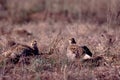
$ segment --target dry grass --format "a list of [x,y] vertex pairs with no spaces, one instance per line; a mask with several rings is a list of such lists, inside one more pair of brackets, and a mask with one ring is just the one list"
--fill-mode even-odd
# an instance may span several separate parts
[[[12,64],[9,62],[2,62],[0,66],[1,80],[7,79],[24,80],[28,79],[31,80],[41,79],[42,80],[81,80],[86,79],[84,80],[89,80],[100,79],[98,80],[107,79],[118,79],[120,78],[119,73],[120,64],[119,59],[119,53],[120,47],[119,49],[120,41],[119,43],[120,36],[117,34],[120,34],[119,27],[107,27],[107,25],[101,25],[103,26],[93,24],[85,23],[84,24],[80,23],[67,24],[59,22],[53,24],[49,24],[46,20],[46,22],[32,23],[20,25],[18,24],[15,25],[11,24],[7,25],[7,23],[3,23],[5,24],[3,25],[5,29],[8,28],[8,30],[4,31],[4,33],[2,33],[0,39],[1,49],[0,53],[6,51],[9,47],[8,45],[13,41],[9,41],[7,40],[12,40],[16,42],[27,44],[28,44],[32,41],[31,40],[35,39],[38,41],[38,45],[39,49],[42,54],[43,55],[25,58],[21,58],[18,64]],[[66,47],[67,49],[68,42],[67,42],[69,37],[75,37],[79,45],[84,45],[88,46],[93,53],[94,57],[93,60],[80,61],[72,62],[68,61],[66,55]],[[9,33],[9,35],[7,34],[6,33]],[[22,35],[25,34],[24,36]],[[99,56],[101,57],[96,57]]]
[[[0,14],[0,54],[5,51],[9,49],[11,45],[12,45],[16,42],[24,44],[29,44],[33,40],[37,40],[39,49],[42,55],[37,56],[25,57],[21,57],[19,63],[13,64],[7,61],[6,60],[0,63],[0,80],[27,80],[25,79],[32,80],[119,80],[120,78],[120,60],[119,62],[120,54],[120,27],[119,23],[120,19],[120,15],[119,17],[120,11],[119,0],[92,0],[91,1],[87,0],[50,0],[18,0],[0,0],[0,11],[6,14]],[[88,60],[73,61],[69,61],[66,56],[66,51],[68,44],[68,38],[73,37],[77,40],[77,44],[86,46],[90,49],[93,54],[93,58]]]

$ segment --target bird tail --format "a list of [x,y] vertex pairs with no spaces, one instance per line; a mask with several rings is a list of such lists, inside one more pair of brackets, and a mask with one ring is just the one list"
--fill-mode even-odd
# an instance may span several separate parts
[[85,52],[85,54],[86,54],[92,57],[92,53],[87,46],[82,46],[82,47]]

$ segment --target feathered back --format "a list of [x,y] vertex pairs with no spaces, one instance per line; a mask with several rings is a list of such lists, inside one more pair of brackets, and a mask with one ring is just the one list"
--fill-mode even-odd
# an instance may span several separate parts
[[[37,42],[36,42],[32,43],[32,45],[34,47],[31,47],[27,45],[20,44],[18,43],[11,47],[10,48],[10,49],[3,53],[1,55],[4,60],[4,58],[8,58],[11,59],[9,58],[13,59],[21,57],[22,56],[29,56],[38,54],[39,51],[37,47]],[[18,57],[18,56],[19,56],[20,57]],[[20,59],[18,59],[18,60],[19,60]]]

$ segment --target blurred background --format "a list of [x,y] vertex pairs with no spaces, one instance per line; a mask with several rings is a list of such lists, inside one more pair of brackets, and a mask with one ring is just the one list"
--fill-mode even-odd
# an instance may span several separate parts
[[19,0],[21,1],[15,0],[0,0],[0,20],[4,20],[13,22],[14,23],[20,23],[34,21],[42,21],[51,20],[56,22],[57,21],[67,22],[70,23],[78,21],[78,20],[84,22],[96,23],[101,24],[107,23],[116,24],[120,24],[119,21],[120,23],[120,0],[96,0],[98,1],[94,0],[59,0],[33,0]]

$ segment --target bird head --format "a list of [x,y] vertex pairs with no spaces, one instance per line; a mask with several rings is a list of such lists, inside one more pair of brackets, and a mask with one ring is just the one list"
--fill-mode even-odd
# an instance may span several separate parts
[[37,47],[37,41],[35,40],[33,40],[31,44],[32,47]]
[[74,38],[70,38],[69,40],[69,44],[76,44],[76,42]]

